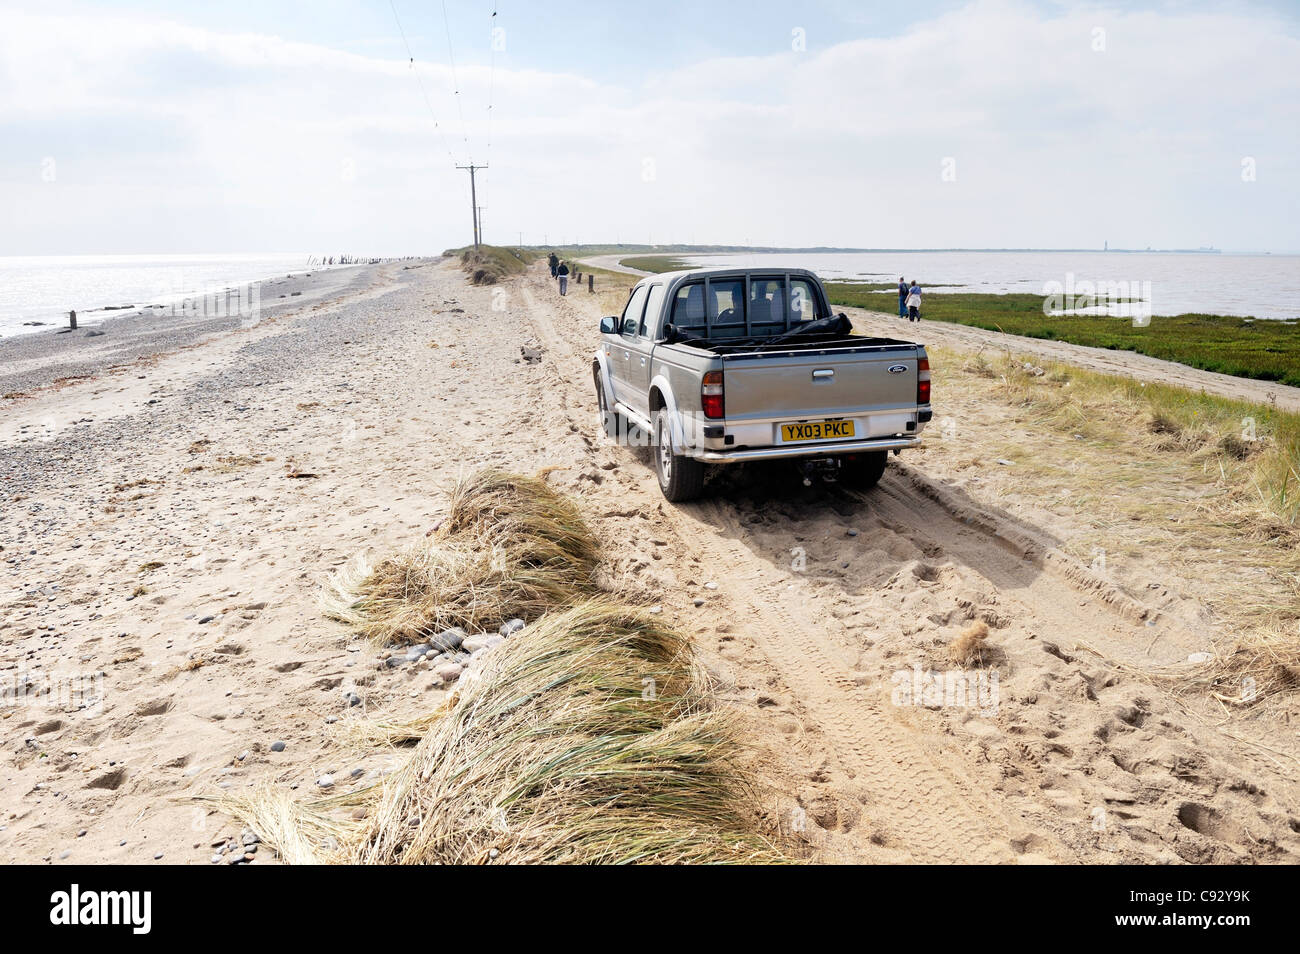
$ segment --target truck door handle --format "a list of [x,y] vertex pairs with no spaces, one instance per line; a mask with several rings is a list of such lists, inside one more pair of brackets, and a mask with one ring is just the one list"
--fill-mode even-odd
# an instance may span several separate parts
[[629,352],[625,350],[624,355],[625,359],[629,359],[630,357],[630,352]]
[[812,376],[814,380],[823,379],[831,379],[834,375],[834,369],[817,369],[812,372]]
[[640,360],[640,365],[644,367],[646,363],[646,359],[643,355]]

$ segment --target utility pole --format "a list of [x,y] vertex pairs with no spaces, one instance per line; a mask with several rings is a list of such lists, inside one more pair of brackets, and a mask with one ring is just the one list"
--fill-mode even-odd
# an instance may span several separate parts
[[483,241],[482,211],[486,208],[482,206],[477,206],[477,223],[479,240]]
[[475,171],[488,168],[487,164],[479,166],[471,163],[467,165],[457,165],[456,169],[469,170],[471,181],[471,207],[473,222],[474,246],[478,247],[480,243],[480,233],[477,202],[476,198]]

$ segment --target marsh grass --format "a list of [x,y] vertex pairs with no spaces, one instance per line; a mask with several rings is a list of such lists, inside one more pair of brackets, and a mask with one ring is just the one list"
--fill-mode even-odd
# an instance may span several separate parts
[[960,395],[967,404],[1009,405],[1011,418],[986,435],[967,433],[957,447],[966,453],[978,444],[980,457],[1013,460],[1018,480],[997,491],[1008,495],[1029,487],[1036,501],[1075,512],[1089,527],[1064,541],[1061,548],[1087,565],[1101,552],[1109,557],[1108,577],[1140,599],[1124,569],[1127,558],[1166,568],[1202,586],[1200,597],[1232,637],[1216,651],[1214,661],[1194,672],[1181,665],[1178,678],[1188,687],[1211,688],[1226,698],[1225,685],[1250,675],[1259,686],[1259,697],[1296,688],[1283,673],[1300,664],[1300,507],[1296,496],[1300,417],[1276,409],[1157,384],[1139,382],[1003,352],[968,353],[932,347],[937,395]]
[[[1209,371],[1300,386],[1300,325],[1295,322],[1200,314],[1152,317],[1148,326],[1134,326],[1130,318],[1086,315],[1044,315],[1044,296],[1025,294],[944,293],[926,296],[922,312],[925,319],[951,322],[1017,335],[1117,350],[1127,350]],[[897,294],[868,290],[854,283],[826,283],[831,304],[865,308],[888,314],[896,313]]]

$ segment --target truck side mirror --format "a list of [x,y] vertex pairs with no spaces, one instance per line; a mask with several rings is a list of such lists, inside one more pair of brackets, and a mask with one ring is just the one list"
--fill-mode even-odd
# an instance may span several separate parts
[[600,320],[600,332],[603,334],[616,334],[617,318],[612,317],[602,317]]

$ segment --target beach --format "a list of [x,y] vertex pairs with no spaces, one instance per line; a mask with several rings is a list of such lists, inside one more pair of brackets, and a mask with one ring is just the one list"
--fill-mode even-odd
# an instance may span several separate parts
[[[242,833],[219,799],[268,787],[307,800],[373,785],[403,761],[401,751],[355,748],[348,731],[364,721],[413,719],[442,703],[447,690],[427,665],[365,642],[320,612],[321,584],[358,554],[386,554],[422,540],[439,525],[455,480],[488,465],[535,475],[576,500],[606,551],[602,574],[691,636],[721,704],[741,718],[764,789],[756,797],[774,835],[808,860],[879,862],[1294,862],[1299,856],[1293,696],[1282,695],[1222,729],[1218,702],[1169,693],[1131,671],[1172,665],[1229,644],[1237,621],[1213,600],[1229,574],[1263,603],[1286,599],[1284,581],[1250,572],[1250,552],[1197,550],[1198,526],[1178,520],[1206,491],[1192,479],[1164,482],[1147,495],[1149,524],[1109,514],[1110,496],[1077,501],[1025,483],[1003,443],[1096,466],[1116,456],[1103,442],[1032,433],[1021,405],[993,399],[989,379],[959,367],[985,343],[951,337],[937,343],[937,408],[961,415],[961,447],[941,436],[893,462],[879,490],[859,497],[830,487],[798,488],[775,467],[728,471],[705,501],[676,508],[662,501],[644,450],[612,445],[599,429],[589,371],[603,295],[574,289],[562,300],[541,264],[498,286],[472,286],[448,259],[339,269],[264,289],[260,318],[162,322],[131,316],[104,323],[102,336],[38,334],[0,341],[1,642],[10,704],[0,708],[0,857],[11,862],[228,864],[214,849]],[[974,620],[989,626],[1001,681],[998,705],[927,706],[911,674],[947,668],[946,645]],[[1109,564],[1099,573],[1091,549],[1104,531]],[[888,318],[860,313],[854,323],[884,327]]]

